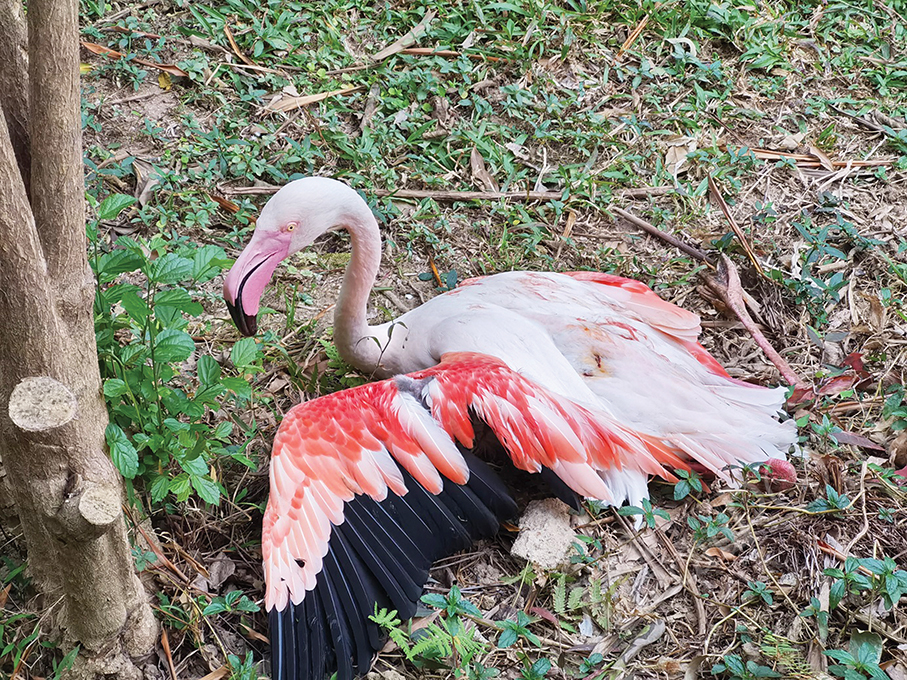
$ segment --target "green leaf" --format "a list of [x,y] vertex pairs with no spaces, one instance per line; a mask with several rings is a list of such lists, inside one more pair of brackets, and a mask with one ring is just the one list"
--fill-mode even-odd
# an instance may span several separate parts
[[103,387],[103,392],[106,398],[115,398],[125,394],[128,390],[128,386],[123,380],[116,378],[105,380]]
[[136,203],[136,199],[134,197],[119,193],[109,195],[100,205],[97,211],[98,219],[104,221],[115,219],[124,209]]
[[182,288],[174,288],[160,291],[156,294],[154,300],[156,306],[165,306],[174,307],[192,316],[199,316],[204,310],[200,303],[193,301],[188,291]]
[[202,613],[204,616],[208,616],[225,612],[227,611],[226,605],[222,602],[215,600],[209,604],[205,607]]
[[216,426],[212,432],[212,436],[217,439],[226,439],[232,433],[233,427],[233,423],[229,421],[222,421]]
[[179,462],[182,468],[191,475],[198,476],[203,476],[207,474],[209,470],[206,462],[202,456],[196,456],[194,457],[181,459]]
[[240,400],[247,401],[251,398],[251,388],[249,384],[245,379],[237,377],[227,377],[222,380],[222,385],[229,390],[235,393]]
[[238,369],[252,365],[258,357],[258,348],[254,338],[245,337],[235,343],[231,351],[231,361]]
[[186,360],[195,349],[195,345],[190,335],[184,331],[173,329],[165,329],[157,335],[154,346],[155,360],[159,362],[178,362]]
[[173,284],[191,277],[193,262],[186,258],[181,257],[173,253],[168,253],[153,262],[151,268],[149,275],[151,281],[158,284]]
[[152,479],[150,486],[150,491],[153,503],[157,503],[161,502],[168,492],[170,479],[165,475],[155,475]]
[[192,271],[192,279],[198,282],[203,282],[209,280],[218,274],[228,265],[230,261],[226,256],[224,249],[218,246],[212,245],[206,245],[197,249],[194,255]]
[[221,368],[217,361],[209,355],[204,355],[199,358],[197,365],[197,375],[202,386],[209,386],[214,384],[219,380],[221,373]]
[[110,452],[111,458],[117,468],[124,477],[128,479],[134,479],[138,471],[138,455],[136,450],[126,435],[121,428],[110,422],[105,431],[105,436]]
[[120,274],[136,270],[142,267],[144,263],[144,259],[140,256],[127,250],[116,250],[108,254],[102,255],[99,259],[97,270],[98,276],[101,283],[106,283],[112,281]]
[[518,640],[518,633],[512,628],[506,628],[501,634],[498,641],[498,648],[507,648],[513,645]]
[[195,489],[201,499],[207,503],[214,505],[219,504],[220,496],[220,487],[207,475],[203,476],[191,475],[191,481],[192,485]]
[[170,481],[170,491],[176,495],[178,501],[183,502],[188,499],[189,495],[191,492],[191,485],[188,473],[182,473]]
[[120,301],[122,306],[132,320],[139,326],[143,326],[151,311],[146,302],[141,298],[137,294],[134,290],[129,290],[124,293]]
[[422,596],[421,598],[422,602],[431,607],[439,609],[444,609],[447,605],[447,599],[442,595],[434,593],[430,593]]
[[831,586],[829,594],[829,611],[835,610],[843,598],[845,594],[846,585],[844,580],[836,580]]

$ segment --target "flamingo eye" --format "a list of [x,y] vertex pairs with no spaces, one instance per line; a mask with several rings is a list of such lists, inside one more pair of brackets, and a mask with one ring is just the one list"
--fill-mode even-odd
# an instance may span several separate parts
[[297,223],[293,222],[291,222],[287,224],[285,229],[288,233],[292,231],[297,227]]

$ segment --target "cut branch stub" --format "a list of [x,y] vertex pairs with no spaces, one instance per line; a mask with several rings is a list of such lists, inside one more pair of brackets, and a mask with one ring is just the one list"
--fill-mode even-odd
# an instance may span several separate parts
[[69,388],[52,378],[42,376],[40,377],[27,377],[20,381],[12,391],[8,408],[10,418],[16,426],[23,430],[33,432],[43,432],[63,426],[72,420],[76,416],[77,404],[76,397]]

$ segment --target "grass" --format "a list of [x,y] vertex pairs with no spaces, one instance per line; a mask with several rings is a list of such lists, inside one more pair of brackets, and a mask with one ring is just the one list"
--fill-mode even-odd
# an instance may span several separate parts
[[[180,78],[127,59],[110,61],[83,51],[83,117],[93,259],[101,284],[97,318],[115,459],[130,480],[131,515],[149,519],[163,546],[156,556],[136,530],[136,560],[157,588],[156,605],[181,674],[200,676],[223,665],[235,679],[265,673],[258,525],[266,496],[267,451],[276,425],[292,403],[363,380],[337,359],[327,323],[349,245],[333,235],[279,269],[258,342],[239,341],[219,298],[219,275],[248,238],[263,197],[234,191],[314,173],[340,177],[364,193],[382,222],[387,249],[372,309],[386,319],[438,292],[432,267],[442,275],[442,289],[469,276],[511,269],[594,269],[634,277],[704,317],[706,346],[738,377],[773,383],[779,379],[748,339],[697,291],[702,264],[610,217],[616,204],[703,248],[725,252],[738,263],[770,338],[801,374],[823,386],[825,392],[795,413],[807,452],[794,490],[769,496],[752,487],[725,494],[653,489],[653,504],[637,510],[647,530],[637,535],[625,520],[591,510],[572,565],[561,573],[525,575],[502,540],[436,571],[426,605],[446,603],[429,636],[415,640],[400,628],[401,653],[383,655],[378,666],[433,677],[622,677],[681,677],[692,662],[702,678],[814,677],[823,662],[839,678],[878,678],[879,668],[907,666],[902,650],[904,494],[883,457],[863,467],[868,453],[837,433],[858,433],[883,446],[907,426],[903,336],[907,327],[907,195],[907,2],[630,2],[615,0],[472,0],[410,3],[170,0],[134,4],[82,1],[83,39],[151,62],[175,64],[188,74]],[[55,649],[29,609],[30,588],[21,571],[22,553],[13,551],[0,572],[8,592],[0,624],[0,670],[50,677],[71,661],[71,650]],[[559,199],[536,202],[413,200],[375,196],[378,189],[483,190],[469,163],[475,150],[502,191],[553,191]],[[454,52],[453,56],[398,54],[376,63],[368,58],[415,26],[431,8],[438,14],[414,46]],[[711,175],[768,275],[759,278],[708,191]],[[357,87],[284,115],[267,112],[270,101]],[[631,202],[620,191],[645,186],[672,188]],[[153,182],[141,202],[119,198]],[[661,621],[666,632],[653,640],[647,624]]]

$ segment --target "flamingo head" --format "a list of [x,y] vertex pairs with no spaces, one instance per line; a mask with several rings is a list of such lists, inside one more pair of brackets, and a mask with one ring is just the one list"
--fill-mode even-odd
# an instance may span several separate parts
[[251,240],[237,259],[224,280],[223,295],[232,319],[242,334],[252,337],[257,331],[257,317],[261,297],[278,264],[288,256],[308,246],[320,235],[332,229],[344,226],[351,217],[349,207],[364,203],[355,191],[339,181],[321,177],[309,177],[296,180],[284,186],[266,203],[260,214]]

